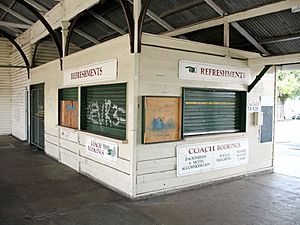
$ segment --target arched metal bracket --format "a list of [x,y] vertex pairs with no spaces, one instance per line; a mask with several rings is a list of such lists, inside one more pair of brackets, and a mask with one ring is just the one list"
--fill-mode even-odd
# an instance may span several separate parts
[[127,23],[129,35],[130,41],[130,52],[133,53],[134,53],[134,24],[133,13],[130,7],[130,5],[128,1],[126,0],[119,0],[119,2],[122,8],[125,15],[125,18]]
[[59,54],[60,59],[60,63],[61,69],[62,71],[62,59],[63,55],[62,48],[61,44],[53,29],[52,29],[50,25],[43,16],[43,15],[38,12],[33,6],[23,0],[16,0],[17,2],[21,4],[33,13],[43,24],[48,31],[50,35],[54,41]]
[[248,86],[248,92],[252,92],[251,91],[261,79],[273,65],[266,65],[262,70],[256,77],[254,81]]
[[25,63],[27,71],[27,76],[29,80],[30,78],[30,64],[24,52],[17,42],[16,42],[12,36],[2,31],[0,31],[1,34],[6,38],[14,45],[21,55]]
[[43,39],[40,39],[36,44],[36,45],[33,52],[32,59],[32,65],[31,63],[32,67],[35,67],[35,60],[38,48],[41,43],[42,43]]
[[65,55],[66,57],[69,53],[69,48],[71,40],[71,39],[73,32],[74,29],[76,24],[80,17],[84,15],[85,11],[83,11],[83,12],[79,14],[75,17],[70,25],[69,30],[67,37],[65,48]]
[[141,42],[142,36],[142,31],[143,25],[148,8],[150,4],[150,1],[152,0],[142,0],[142,7],[138,21],[138,49],[138,53],[141,53],[141,48],[142,42],[141,44],[142,40]]

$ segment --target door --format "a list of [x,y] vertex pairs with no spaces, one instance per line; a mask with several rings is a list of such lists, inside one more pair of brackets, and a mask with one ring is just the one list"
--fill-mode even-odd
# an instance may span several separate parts
[[31,144],[35,145],[39,148],[44,149],[44,84],[37,84],[39,85],[35,85],[31,86],[30,91],[31,119],[30,117],[31,125],[31,130],[30,134],[31,140]]

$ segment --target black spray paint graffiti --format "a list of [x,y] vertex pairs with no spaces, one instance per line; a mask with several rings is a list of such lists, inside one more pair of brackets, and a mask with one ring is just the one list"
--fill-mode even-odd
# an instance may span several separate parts
[[104,103],[102,103],[102,104],[97,101],[93,101],[88,103],[87,110],[87,118],[91,123],[102,126],[117,127],[121,124],[125,124],[126,122],[126,118],[122,117],[127,112],[122,108],[120,107],[115,104],[113,105],[111,101],[112,100],[105,99]]

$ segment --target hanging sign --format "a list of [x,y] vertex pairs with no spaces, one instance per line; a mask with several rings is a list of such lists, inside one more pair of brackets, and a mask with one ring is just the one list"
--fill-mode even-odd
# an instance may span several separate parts
[[117,78],[117,59],[112,59],[110,60],[101,62],[84,66],[76,68],[71,69],[64,71],[64,84],[65,86],[70,85],[76,85],[102,81],[116,80]]
[[179,60],[179,78],[185,80],[202,80],[207,81],[230,82],[237,82],[243,84],[248,84],[251,76],[251,70],[248,68],[237,67],[221,65],[196,62],[189,61],[183,60]]
[[87,153],[103,159],[114,163],[117,163],[118,148],[118,144],[110,142],[100,140],[95,138],[87,137],[86,140],[86,149]]
[[242,165],[246,165],[248,162],[248,139],[243,139],[241,140],[236,140],[224,142],[207,143],[203,143],[187,145],[181,145],[177,146],[177,176],[181,176],[199,173],[209,171],[237,166]]

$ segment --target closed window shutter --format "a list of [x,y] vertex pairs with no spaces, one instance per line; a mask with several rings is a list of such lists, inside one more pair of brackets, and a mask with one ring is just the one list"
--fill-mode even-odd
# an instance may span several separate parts
[[78,101],[78,88],[64,88],[66,89],[62,89],[58,90],[60,91],[60,100],[74,101]]
[[120,84],[100,85],[96,86],[82,87],[81,92],[81,129],[87,131],[122,140],[126,140],[126,86],[125,82]]
[[213,90],[192,88],[184,88],[184,99],[183,122],[183,132],[185,136],[192,135],[213,133],[232,132],[241,132],[245,131],[246,99],[246,92]]
[[59,98],[60,99],[59,104],[59,108],[60,112],[59,117],[59,125],[67,127],[77,129],[78,127],[78,88],[67,88],[63,89],[59,89]]

